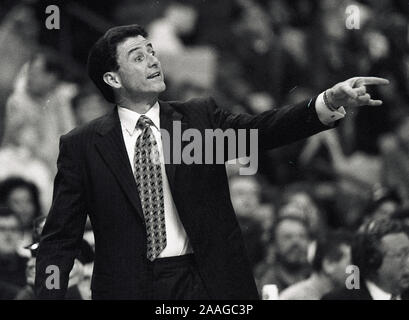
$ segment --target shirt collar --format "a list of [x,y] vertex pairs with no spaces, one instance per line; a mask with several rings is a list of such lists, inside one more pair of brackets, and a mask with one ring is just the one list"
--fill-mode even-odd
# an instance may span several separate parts
[[[385,291],[371,281],[366,281],[366,283],[368,290],[370,294],[374,300],[390,300],[392,296],[392,294]],[[398,298],[399,299],[400,299],[399,295]]]
[[[118,110],[118,113],[122,128],[124,129],[132,136],[136,130],[136,125],[139,119],[142,114],[120,106],[117,106]],[[156,102],[144,115],[150,119],[151,119],[155,126],[158,131],[160,127],[160,109],[158,101]]]

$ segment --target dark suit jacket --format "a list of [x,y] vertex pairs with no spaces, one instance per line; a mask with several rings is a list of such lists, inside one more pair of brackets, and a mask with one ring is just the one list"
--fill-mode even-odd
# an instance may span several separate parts
[[[321,300],[373,300],[365,283],[362,279],[360,284],[363,284],[360,289],[348,289],[345,287],[339,288],[332,291],[323,296]],[[402,301],[403,300],[407,300],[409,299],[409,295],[407,293],[403,293],[401,296]]]
[[332,291],[328,293],[321,298],[321,300],[373,300],[372,297],[369,292],[367,287],[364,282],[362,286],[360,289],[349,289],[345,287],[339,288]]
[[[53,204],[44,227],[37,257],[35,290],[39,298],[63,298],[66,291],[68,276],[79,250],[87,214],[90,218],[95,236],[95,262],[91,288],[95,299],[150,299],[152,289],[152,270],[146,258],[146,234],[143,215],[136,185],[126,151],[116,107],[111,113],[73,131],[61,137],[58,170],[54,186]],[[212,299],[257,299],[258,295],[240,231],[230,199],[227,177],[224,164],[196,164],[188,165],[183,164],[166,164],[166,170],[175,204],[195,254],[199,272]],[[235,115],[218,108],[213,99],[196,99],[186,102],[160,102],[160,126],[172,133],[172,122],[178,120],[182,122],[182,129],[195,128],[204,133],[204,129],[259,128],[259,150],[281,146],[330,128],[319,121],[315,109],[315,99],[298,104],[268,111],[256,116],[241,114]],[[48,290],[44,284],[48,275],[45,268],[49,265],[59,266],[61,281],[61,289]]]

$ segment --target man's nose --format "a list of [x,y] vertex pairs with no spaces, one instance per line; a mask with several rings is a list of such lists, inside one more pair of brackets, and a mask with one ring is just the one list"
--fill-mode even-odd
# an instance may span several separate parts
[[149,67],[155,67],[159,66],[159,62],[160,63],[157,57],[152,55],[149,55],[148,63]]

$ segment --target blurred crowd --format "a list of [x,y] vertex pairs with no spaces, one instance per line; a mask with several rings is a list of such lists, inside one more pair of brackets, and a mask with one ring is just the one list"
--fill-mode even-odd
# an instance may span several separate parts
[[[60,136],[65,133],[106,113],[112,108],[86,78],[86,55],[91,45],[108,26],[135,23],[144,25],[163,65],[167,87],[162,100],[181,100],[210,95],[223,107],[234,112],[256,113],[313,97],[338,82],[354,76],[381,76],[392,83],[371,93],[385,102],[382,107],[363,107],[358,110],[347,110],[347,115],[337,128],[285,147],[270,151],[260,157],[259,170],[256,176],[241,176],[235,163],[227,164],[232,202],[237,214],[260,293],[266,297],[273,285],[273,299],[365,299],[365,295],[403,299],[409,286],[409,87],[409,7],[405,1],[395,0],[338,1],[334,0],[233,0],[141,1],[121,0],[102,6],[97,1],[52,1],[60,6],[61,30],[47,30],[44,23],[46,1],[27,0],[18,2],[5,0],[0,13],[0,299],[33,299],[32,289],[36,250],[43,223],[51,204]],[[87,223],[82,249],[77,258],[70,279],[69,299],[89,299],[94,243],[91,225]],[[361,290],[343,291],[348,275],[348,265],[358,265]],[[351,5],[359,9],[359,29],[348,29],[346,8]]]

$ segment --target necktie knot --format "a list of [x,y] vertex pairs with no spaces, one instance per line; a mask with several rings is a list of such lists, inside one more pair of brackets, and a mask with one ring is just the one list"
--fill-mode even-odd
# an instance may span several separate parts
[[154,124],[151,119],[144,115],[141,115],[138,120],[136,126],[141,129],[143,130],[144,129],[147,127],[152,126],[154,126]]

